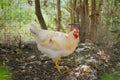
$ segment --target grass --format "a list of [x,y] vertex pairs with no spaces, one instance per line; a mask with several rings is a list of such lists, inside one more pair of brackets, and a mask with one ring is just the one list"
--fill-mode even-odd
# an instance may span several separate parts
[[7,67],[0,64],[0,80],[12,80],[12,75],[10,71]]
[[114,74],[110,73],[104,73],[100,78],[99,80],[116,80]]

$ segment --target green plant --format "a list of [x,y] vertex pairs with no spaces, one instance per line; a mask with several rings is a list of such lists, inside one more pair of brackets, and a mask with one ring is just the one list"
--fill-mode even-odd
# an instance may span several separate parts
[[12,75],[8,68],[7,67],[0,64],[0,80],[12,80]]
[[114,74],[110,73],[106,73],[102,75],[99,80],[115,80],[115,78]]

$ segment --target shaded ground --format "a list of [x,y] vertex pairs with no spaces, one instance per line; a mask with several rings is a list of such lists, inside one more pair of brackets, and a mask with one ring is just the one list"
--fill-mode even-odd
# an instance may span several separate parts
[[[36,44],[29,42],[31,43],[26,43],[20,47],[22,48],[20,49],[17,47],[12,45],[2,44],[0,47],[0,61],[8,65],[13,73],[13,80],[98,80],[99,75],[100,75],[107,71],[112,71],[116,73],[114,74],[118,75],[118,77],[119,79],[119,74],[115,71],[120,67],[120,46],[118,45],[113,45],[115,46],[111,48],[106,50],[101,49],[93,45],[82,45],[78,46],[83,48],[78,48],[73,54],[67,57],[61,59],[60,64],[63,68],[61,69],[61,73],[58,72],[54,65],[54,64],[51,59],[50,59],[41,53],[37,50]],[[118,79],[116,79],[116,80],[120,80]]]

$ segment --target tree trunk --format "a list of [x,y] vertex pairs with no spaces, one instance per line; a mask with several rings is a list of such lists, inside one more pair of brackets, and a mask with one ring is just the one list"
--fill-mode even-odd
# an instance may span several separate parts
[[91,39],[93,43],[95,40],[96,33],[97,29],[96,22],[96,4],[95,0],[91,0],[91,17],[90,15],[91,19]]
[[[72,24],[76,23],[75,19],[76,11],[76,1],[78,0],[71,0],[70,3],[70,11],[71,23]],[[71,25],[71,31],[74,27],[74,25]]]
[[41,0],[35,0],[35,12],[37,17],[42,29],[47,29],[47,27],[45,23],[44,19],[41,12],[40,1]]
[[85,42],[85,37],[86,39],[85,35],[86,37],[86,27],[87,29],[89,19],[88,18],[88,0],[85,0],[83,1],[79,0],[81,1],[81,3],[80,8],[81,6],[81,15],[80,13],[81,17],[81,21],[80,32],[80,42]]
[[57,15],[58,13],[57,18],[57,26],[56,26],[58,31],[60,31],[61,27],[61,5],[60,0],[57,0]]
[[85,34],[85,41],[90,39],[90,31],[91,31],[89,23],[90,23],[89,16],[89,7],[88,0],[86,0],[85,3],[85,24],[86,22],[85,27],[86,27]]
[[101,18],[100,14],[101,8],[103,1],[104,0],[99,0],[98,8],[97,10],[98,16],[97,14],[99,21],[98,19],[98,24],[100,20],[101,22],[100,18],[101,20],[100,16]]
[[91,10],[92,8],[91,13],[91,17],[90,15],[91,21],[91,26],[90,24],[91,28],[91,38],[92,42],[95,42],[96,37],[97,33],[97,27],[99,23],[99,18],[101,9],[102,1],[104,0],[100,0],[99,2],[98,9],[97,11],[96,1],[95,0],[91,0]]

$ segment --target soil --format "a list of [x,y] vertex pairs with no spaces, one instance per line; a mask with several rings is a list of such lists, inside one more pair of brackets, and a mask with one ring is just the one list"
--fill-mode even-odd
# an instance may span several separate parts
[[[13,80],[98,80],[99,76],[105,72],[107,71],[111,71],[116,72],[118,69],[119,71],[120,63],[120,45],[116,45],[120,43],[117,43],[110,48],[104,48],[104,49],[96,47],[95,45],[85,45],[81,48],[81,44],[74,53],[67,57],[62,58],[59,62],[61,67],[62,67],[61,72],[58,72],[52,60],[39,51],[38,50],[35,43],[28,42],[30,43],[25,43],[23,44],[19,47],[14,45],[2,44],[0,46],[0,62],[1,62],[7,65],[10,69],[13,75]],[[80,49],[82,49],[83,47],[83,50]]]

